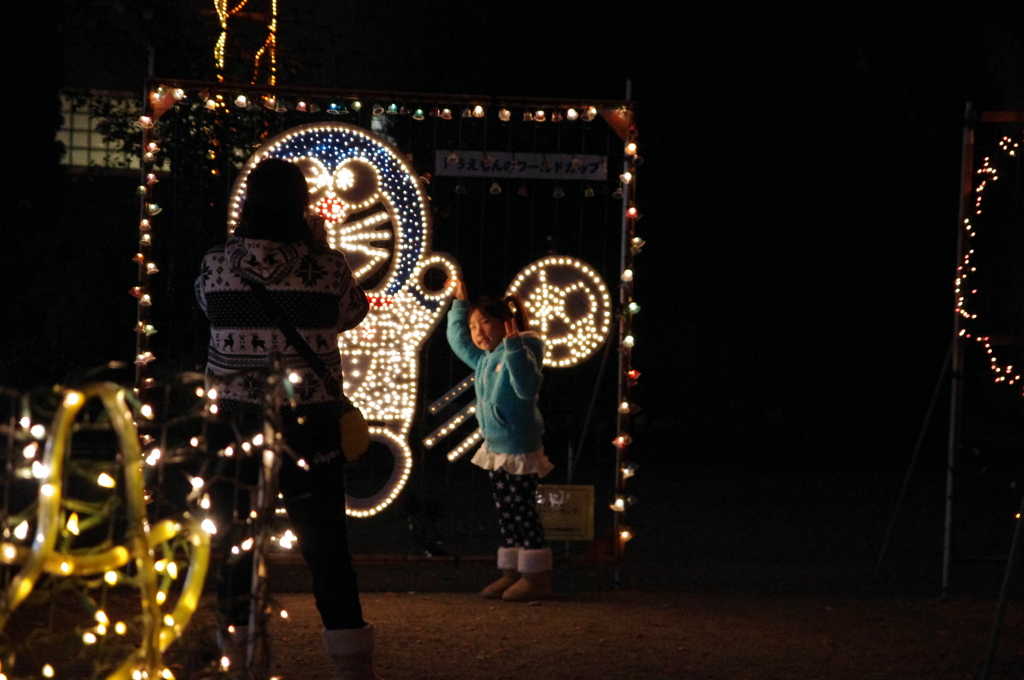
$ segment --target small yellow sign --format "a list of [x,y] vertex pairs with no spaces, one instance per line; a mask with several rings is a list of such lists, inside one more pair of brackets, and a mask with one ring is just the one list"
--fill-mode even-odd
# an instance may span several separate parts
[[546,540],[565,540],[592,541],[594,537],[594,487],[590,485],[574,485],[540,484],[537,490],[537,509],[544,529]]

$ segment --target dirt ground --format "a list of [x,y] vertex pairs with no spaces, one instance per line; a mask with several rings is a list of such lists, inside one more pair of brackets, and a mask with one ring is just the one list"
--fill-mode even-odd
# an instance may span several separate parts
[[[995,601],[972,598],[878,597],[831,595],[694,594],[679,592],[617,589],[560,594],[552,600],[521,604],[487,600],[468,592],[364,592],[364,614],[378,632],[378,672],[389,680],[564,680],[672,678],[682,680],[970,680],[981,677],[995,618]],[[309,592],[276,594],[273,604],[288,614],[273,619],[270,638],[273,676],[285,680],[329,680],[333,675],[320,643],[321,624]],[[169,649],[164,657],[179,680],[221,677],[209,671],[216,653],[212,597],[207,596],[184,637]],[[1024,679],[1024,607],[1018,600],[1007,608],[990,677],[994,680]],[[56,669],[55,679],[79,680],[95,677],[78,638],[70,636],[46,649],[45,657]],[[32,636],[25,626],[57,628],[44,609],[20,613],[11,632]],[[19,657],[17,669],[4,668],[9,678],[38,677],[43,657]],[[112,606],[112,619],[125,613]]]
[[[587,680],[599,678],[671,678],[693,680],[849,679],[962,680],[980,677],[989,641],[995,604],[978,600],[894,599],[823,597],[698,596],[681,593],[618,590],[575,594],[532,605],[494,602],[466,593],[369,593],[364,596],[365,614],[379,630],[378,671],[387,679],[456,680]],[[275,626],[274,669],[283,678],[330,678],[328,664],[319,647],[319,623],[307,594],[286,594],[279,599],[290,615]],[[1024,679],[1024,610],[1019,603],[1007,613],[991,678]]]

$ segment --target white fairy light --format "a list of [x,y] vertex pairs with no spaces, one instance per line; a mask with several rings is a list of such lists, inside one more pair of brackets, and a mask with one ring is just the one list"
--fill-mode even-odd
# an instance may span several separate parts
[[[967,248],[957,268],[954,283],[954,290],[956,302],[955,311],[967,322],[978,319],[978,314],[970,311],[968,303],[970,296],[978,293],[977,289],[968,285],[970,279],[978,270],[971,262],[976,250],[972,248]],[[988,336],[974,335],[965,328],[960,330],[960,336],[974,341],[982,346],[989,359],[989,367],[994,375],[994,382],[1012,385],[1020,383],[1024,394],[1024,384],[1021,380],[1021,374],[1015,371],[1013,365],[1002,365],[995,353]],[[981,178],[975,187],[974,216],[979,217],[983,214],[982,205],[986,189],[990,182],[998,181],[999,177],[998,170],[991,157],[985,157],[975,174]],[[1014,141],[1011,137],[1004,135],[998,143],[1002,152],[1014,158],[1020,143]],[[962,226],[968,242],[978,234],[970,216],[964,218]]]
[[13,531],[14,536],[19,540],[24,540],[27,538],[29,530],[29,524],[27,520],[23,520]]

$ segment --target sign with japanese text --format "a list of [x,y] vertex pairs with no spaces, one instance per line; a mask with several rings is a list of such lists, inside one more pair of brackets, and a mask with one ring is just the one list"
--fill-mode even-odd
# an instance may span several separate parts
[[574,485],[540,484],[538,488],[537,508],[547,540],[567,540],[592,541],[594,534],[594,487],[590,485]]
[[459,150],[436,150],[435,155],[435,174],[439,176],[571,180],[607,180],[607,165],[605,156],[590,155],[490,152]]

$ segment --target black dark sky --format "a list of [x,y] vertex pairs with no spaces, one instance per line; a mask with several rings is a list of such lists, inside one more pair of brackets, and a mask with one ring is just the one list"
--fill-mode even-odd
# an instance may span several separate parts
[[[744,428],[791,438],[913,438],[948,344],[962,115],[966,101],[990,109],[1022,109],[1022,18],[1018,2],[809,3],[684,2],[669,8],[650,2],[306,2],[281,2],[281,83],[426,92],[622,98],[630,80],[645,162],[640,179],[641,231],[649,244],[638,266],[636,290],[646,312],[638,318],[636,362],[643,372],[651,425],[684,422],[688,433],[669,436],[698,442]],[[151,43],[157,76],[211,78],[210,50],[217,26],[205,4],[97,1],[69,5],[41,28],[61,63],[27,80],[39,90],[57,86],[140,89]],[[29,141],[19,152],[39,165],[39,142]],[[14,193],[32,193],[31,182]]]

